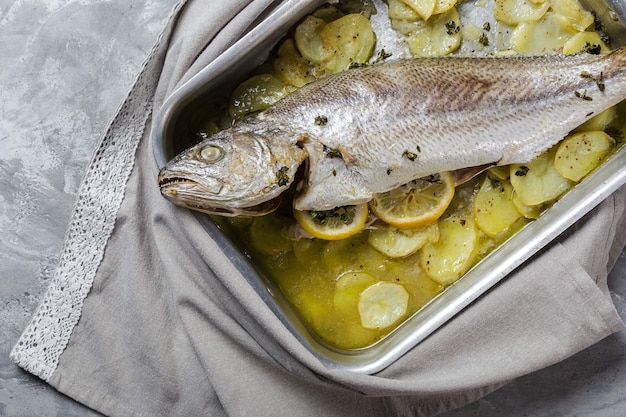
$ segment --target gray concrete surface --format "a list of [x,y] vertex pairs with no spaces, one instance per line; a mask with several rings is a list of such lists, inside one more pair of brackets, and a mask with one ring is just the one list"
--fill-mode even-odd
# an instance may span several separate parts
[[[0,416],[94,416],[98,414],[64,396],[10,362],[9,351],[26,325],[51,278],[63,241],[66,227],[81,177],[96,144],[126,92],[170,11],[175,0],[0,0],[0,228],[1,232],[0,247]],[[505,416],[582,416],[609,417],[626,415],[626,332],[621,332],[552,367],[521,378],[490,395],[463,408],[445,413],[445,417],[474,416],[488,417]],[[626,256],[623,255],[609,279],[613,299],[622,317],[626,319]]]

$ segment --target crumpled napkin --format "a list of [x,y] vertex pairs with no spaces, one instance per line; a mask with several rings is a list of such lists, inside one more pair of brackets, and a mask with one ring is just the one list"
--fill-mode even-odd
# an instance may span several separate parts
[[194,415],[351,416],[430,416],[477,399],[517,377],[560,361],[624,327],[612,304],[606,284],[606,276],[626,242],[626,189],[622,188],[529,261],[395,363],[373,376],[326,368],[294,338],[244,280],[232,262],[208,236],[190,211],[174,206],[160,196],[156,183],[158,168],[153,157],[150,139],[152,117],[170,93],[234,43],[272,0],[213,2],[209,0],[180,1],[135,83],[102,140],[85,175],[68,230],[66,242],[55,276],[32,320],[12,352],[13,360],[67,395],[100,412],[114,416]]

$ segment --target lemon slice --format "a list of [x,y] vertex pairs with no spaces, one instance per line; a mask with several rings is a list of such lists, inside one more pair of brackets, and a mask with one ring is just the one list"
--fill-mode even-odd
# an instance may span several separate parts
[[368,208],[367,204],[356,205],[339,207],[331,210],[322,211],[304,210],[294,210],[294,217],[301,227],[312,235],[317,238],[328,240],[337,240],[346,238],[354,235],[361,231],[364,227],[368,217]]
[[439,218],[450,204],[455,191],[453,177],[448,171],[412,181],[393,190],[376,195],[369,203],[372,211],[384,222],[401,229],[411,228],[427,224]]
[[362,326],[369,329],[376,329],[389,327],[406,314],[408,306],[409,295],[405,288],[400,284],[389,282],[380,282],[371,285],[361,292],[359,299],[358,306]]

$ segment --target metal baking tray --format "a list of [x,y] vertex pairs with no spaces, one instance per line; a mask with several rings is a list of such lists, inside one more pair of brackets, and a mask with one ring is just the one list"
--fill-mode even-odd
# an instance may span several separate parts
[[[269,277],[257,266],[253,264],[230,238],[223,234],[210,217],[201,213],[194,213],[206,231],[220,246],[225,254],[232,260],[248,283],[301,344],[329,368],[338,368],[360,373],[374,373],[384,369],[419,343],[527,260],[626,182],[626,145],[622,147],[591,175],[571,190],[538,219],[528,225],[476,265],[459,280],[445,290],[375,345],[355,350],[341,350],[323,343],[309,329]],[[152,135],[154,155],[159,168],[174,156],[174,145],[178,124],[185,122],[184,115],[206,98],[226,94],[267,58],[272,48],[305,15],[326,2],[322,0],[287,0],[273,2],[247,33],[236,43],[172,94],[166,101],[155,118]],[[590,10],[594,10],[603,23],[615,47],[626,43],[626,33],[622,21],[624,3],[620,0],[587,0],[582,3]]]

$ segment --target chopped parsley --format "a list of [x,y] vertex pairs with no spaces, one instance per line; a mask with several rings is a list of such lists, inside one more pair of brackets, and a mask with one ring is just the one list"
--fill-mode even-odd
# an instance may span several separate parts
[[416,147],[417,153],[412,152],[408,150],[408,149],[403,152],[402,156],[405,157],[411,161],[415,161],[419,156],[419,153],[421,153],[421,149],[419,145],[416,145]]
[[406,149],[402,155],[411,161],[415,161],[416,158],[417,160],[418,154],[412,152]]
[[575,96],[585,101],[591,101],[593,100],[592,97],[588,96],[586,90],[585,90],[581,92],[580,91],[576,91],[574,92]]
[[496,190],[498,190],[502,192],[504,191],[504,189],[502,185],[502,181],[499,179],[493,176],[489,175],[488,177],[491,183],[492,188]]
[[316,210],[309,210],[308,213],[311,218],[317,223],[321,225],[325,225],[330,219],[338,219],[345,224],[349,224],[353,221],[355,213],[353,209],[356,206],[342,206],[344,207],[339,207],[329,210],[318,211]]
[[393,55],[391,54],[393,53],[388,53],[383,49],[381,49],[378,54],[376,59],[374,62],[374,63],[378,63],[385,60]]
[[451,20],[445,23],[446,31],[448,35],[452,35],[456,34],[460,31],[460,27],[455,20]]
[[315,118],[314,124],[317,126],[325,126],[328,122],[328,117],[323,115],[320,115]]
[[282,166],[276,173],[277,182],[279,186],[284,186],[288,184],[290,179],[288,174],[289,168],[285,166]]
[[[421,178],[421,180],[426,181],[432,184],[440,184],[442,183],[441,178],[439,174],[431,174],[431,175]],[[416,182],[417,184],[417,180],[415,180]]]
[[332,158],[343,158],[342,152],[337,149],[333,149],[328,147],[324,145],[324,153],[325,151],[327,157]]
[[485,47],[489,45],[489,40],[486,34],[484,33],[482,33],[479,38],[478,41],[481,45],[485,46]]
[[515,176],[521,177],[526,176],[529,170],[530,169],[526,166],[520,166],[518,170],[515,171]]
[[603,78],[603,74],[601,71],[600,76],[595,76],[587,71],[583,71],[580,75],[581,78],[585,78],[594,80],[600,91],[602,92],[605,90],[605,86]]
[[584,52],[594,55],[598,55],[602,52],[602,48],[600,44],[593,44],[589,42],[585,42],[583,49]]

